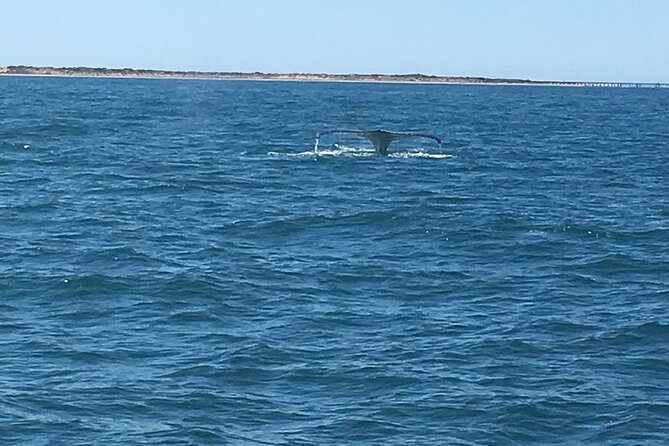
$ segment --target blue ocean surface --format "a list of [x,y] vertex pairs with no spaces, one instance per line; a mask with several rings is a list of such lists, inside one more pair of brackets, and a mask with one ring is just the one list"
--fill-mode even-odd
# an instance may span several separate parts
[[[186,80],[0,77],[0,444],[53,445],[123,444],[198,445],[448,445],[567,444],[666,445],[669,435],[669,90]],[[444,137],[443,148],[428,140],[403,140],[391,145],[391,156],[376,156],[366,140],[330,135],[314,150],[315,133],[334,128],[384,129],[433,133]]]

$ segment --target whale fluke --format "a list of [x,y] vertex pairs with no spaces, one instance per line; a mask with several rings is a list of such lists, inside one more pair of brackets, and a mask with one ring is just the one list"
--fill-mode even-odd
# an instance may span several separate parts
[[330,134],[348,134],[364,138],[370,141],[373,145],[377,153],[384,155],[388,154],[388,148],[391,143],[397,140],[407,138],[421,138],[434,140],[441,146],[443,140],[439,137],[434,135],[422,133],[406,132],[396,132],[381,130],[374,130],[370,131],[358,130],[337,129],[335,130],[330,130],[317,133],[316,138],[316,148],[317,148],[321,137]]

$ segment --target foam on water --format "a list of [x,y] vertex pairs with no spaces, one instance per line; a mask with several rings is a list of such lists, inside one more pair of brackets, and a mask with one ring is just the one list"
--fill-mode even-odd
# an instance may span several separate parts
[[431,153],[426,151],[420,150],[408,151],[404,151],[390,152],[386,155],[392,158],[420,158],[439,159],[454,158],[454,156],[449,154],[439,153]]
[[18,143],[12,142],[0,141],[0,149],[6,148],[10,149],[14,149],[18,148],[26,150],[31,148],[31,145],[27,143]]
[[[326,149],[316,147],[312,150],[297,152],[290,152],[282,153],[274,151],[268,152],[268,155],[273,156],[298,157],[306,157],[310,158],[319,157],[364,157],[381,156],[374,149],[362,148],[335,144]],[[413,149],[415,150],[397,151],[390,151],[383,157],[396,158],[421,158],[438,159],[453,158],[453,155],[441,153],[431,153],[422,149]]]

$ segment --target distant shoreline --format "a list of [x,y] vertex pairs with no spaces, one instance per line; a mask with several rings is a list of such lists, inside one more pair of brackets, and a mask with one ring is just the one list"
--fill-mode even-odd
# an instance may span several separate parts
[[124,68],[58,67],[40,67],[20,65],[16,66],[0,66],[0,75],[14,76],[85,77],[120,78],[196,79],[250,80],[271,81],[351,82],[381,83],[442,84],[467,85],[525,85],[548,86],[592,87],[628,87],[669,88],[669,84],[654,83],[568,81],[558,81],[462,76],[443,76],[419,74],[346,74],[300,73],[222,72],[180,71]]
[[0,67],[0,75],[60,76],[76,77],[163,78],[190,79],[265,80],[312,81],[369,82],[433,83],[472,84],[546,84],[547,82],[522,79],[500,79],[480,77],[452,76],[438,76],[419,74],[404,74],[398,75],[376,74],[334,74],[312,73],[274,73],[252,72],[221,72],[179,71],[123,68],[57,67],[22,66],[14,66]]

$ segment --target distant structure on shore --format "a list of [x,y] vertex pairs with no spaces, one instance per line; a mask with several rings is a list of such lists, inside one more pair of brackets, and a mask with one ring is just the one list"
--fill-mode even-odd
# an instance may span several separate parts
[[180,71],[123,68],[58,67],[39,67],[20,65],[16,66],[0,66],[0,75],[64,76],[83,77],[131,77],[156,78],[211,79],[310,81],[361,82],[427,83],[444,84],[477,84],[500,85],[533,85],[556,86],[589,87],[646,88],[669,88],[669,84],[665,83],[600,82],[596,81],[555,81],[520,79],[495,78],[460,76],[443,76],[419,74],[323,74],[301,73],[222,72]]

